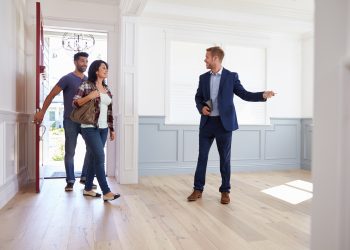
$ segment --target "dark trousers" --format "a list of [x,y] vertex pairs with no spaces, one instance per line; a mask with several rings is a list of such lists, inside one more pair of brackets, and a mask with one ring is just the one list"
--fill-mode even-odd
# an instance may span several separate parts
[[216,139],[217,148],[219,153],[220,159],[220,170],[222,181],[221,185],[219,189],[220,192],[229,192],[231,187],[230,184],[231,164],[230,166],[231,151],[232,131],[226,131],[223,126],[220,117],[209,117],[204,127],[200,129],[199,136],[199,152],[197,165],[194,180],[194,189],[197,190],[203,191],[205,183],[205,179],[207,166],[208,158],[209,151],[214,139]]
[[[69,119],[65,119],[63,122],[65,135],[65,152],[64,161],[66,173],[66,182],[69,183],[75,183],[74,165],[74,158],[78,135],[81,133],[81,124],[77,123],[74,122]],[[82,175],[83,179],[86,174],[87,170],[87,154],[85,154],[84,165],[83,163],[82,171]]]

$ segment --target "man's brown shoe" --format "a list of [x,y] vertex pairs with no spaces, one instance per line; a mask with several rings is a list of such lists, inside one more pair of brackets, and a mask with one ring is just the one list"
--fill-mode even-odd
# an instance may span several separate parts
[[229,192],[222,192],[221,195],[221,203],[224,204],[229,204],[230,202]]
[[198,190],[194,190],[192,194],[186,199],[189,201],[196,201],[197,199],[202,197],[202,191]]

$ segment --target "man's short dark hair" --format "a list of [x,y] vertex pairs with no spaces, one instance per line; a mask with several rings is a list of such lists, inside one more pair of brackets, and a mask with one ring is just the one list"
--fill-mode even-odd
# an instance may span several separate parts
[[74,61],[80,60],[79,59],[80,57],[84,57],[88,58],[89,56],[89,54],[85,52],[79,52],[75,54],[74,57]]

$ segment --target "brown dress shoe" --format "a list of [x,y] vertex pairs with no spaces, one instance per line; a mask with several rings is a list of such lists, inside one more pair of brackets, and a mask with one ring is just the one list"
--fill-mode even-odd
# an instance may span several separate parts
[[192,194],[186,199],[189,201],[196,201],[197,199],[202,197],[202,191],[198,190],[194,190]]
[[229,204],[230,202],[229,192],[222,192],[221,195],[221,203],[224,204]]

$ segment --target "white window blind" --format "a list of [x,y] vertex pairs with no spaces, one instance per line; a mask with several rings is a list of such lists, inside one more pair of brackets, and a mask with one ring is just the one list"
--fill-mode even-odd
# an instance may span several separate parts
[[[229,45],[225,47],[225,56],[223,64],[225,68],[229,69],[231,71],[238,73],[241,83],[246,90],[253,92],[265,91],[266,86],[266,51],[262,48],[258,48],[234,46]],[[234,102],[237,114],[237,117],[239,124],[266,124],[266,104],[263,102],[248,102],[244,101],[237,96],[234,97]]]
[[[200,116],[196,108],[194,97],[198,86],[199,76],[208,70],[205,67],[204,59],[205,59],[206,48],[214,46],[210,44],[192,43],[188,42],[172,41],[170,44],[169,84],[168,113],[166,119],[166,123],[171,124],[198,124]],[[224,46],[225,55],[223,66],[231,71],[238,72],[242,85],[249,91],[256,92],[265,90],[266,68],[266,54],[264,49],[233,46]],[[238,117],[239,124],[265,124],[266,120],[266,110],[264,103],[252,103],[246,102],[235,96],[234,101]]]

